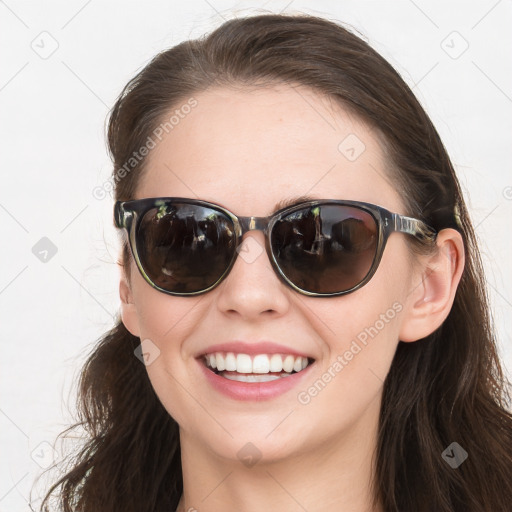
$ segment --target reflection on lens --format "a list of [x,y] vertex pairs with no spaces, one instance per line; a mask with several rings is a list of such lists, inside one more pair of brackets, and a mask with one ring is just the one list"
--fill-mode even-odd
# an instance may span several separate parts
[[287,215],[276,223],[272,232],[271,243],[276,260],[285,276],[298,287],[307,291],[319,293],[332,293],[349,290],[361,282],[366,276],[371,268],[375,256],[378,239],[377,223],[371,214],[359,208],[329,204],[297,210]]
[[221,212],[210,208],[182,203],[174,203],[149,210],[142,218],[136,234],[137,248],[142,267],[150,279],[160,288],[177,293],[194,292],[209,288],[220,278],[230,263],[234,250],[234,227],[231,219]]

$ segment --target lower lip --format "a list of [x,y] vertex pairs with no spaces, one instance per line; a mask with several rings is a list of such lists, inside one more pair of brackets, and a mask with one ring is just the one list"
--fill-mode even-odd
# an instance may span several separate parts
[[283,394],[290,390],[301,382],[305,375],[309,374],[309,370],[314,363],[309,365],[303,370],[287,377],[283,377],[267,382],[249,383],[231,380],[223,377],[215,373],[206,367],[201,361],[197,360],[207,380],[216,390],[233,399],[243,401],[250,401],[267,400]]

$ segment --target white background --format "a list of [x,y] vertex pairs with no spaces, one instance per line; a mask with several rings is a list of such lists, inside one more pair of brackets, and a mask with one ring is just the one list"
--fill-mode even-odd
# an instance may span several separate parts
[[[126,82],[155,54],[187,38],[198,37],[230,18],[260,11],[309,12],[352,25],[395,66],[420,99],[440,133],[460,176],[480,242],[502,355],[509,377],[512,373],[511,323],[512,304],[511,239],[512,198],[511,147],[512,117],[512,4],[511,0],[451,1],[401,0],[393,1],[237,2],[213,0],[122,2],[91,0],[28,2],[9,0],[0,3],[0,46],[3,50],[0,71],[1,140],[0,223],[0,335],[1,339],[0,470],[0,512],[29,510],[27,499],[35,478],[60,452],[51,453],[56,435],[69,423],[74,401],[73,383],[87,354],[100,335],[110,328],[119,306],[117,257],[118,245],[112,222],[112,198],[95,199],[91,191],[108,180],[111,170],[104,137],[105,116]],[[42,237],[50,238],[58,252],[44,264],[31,250]]]

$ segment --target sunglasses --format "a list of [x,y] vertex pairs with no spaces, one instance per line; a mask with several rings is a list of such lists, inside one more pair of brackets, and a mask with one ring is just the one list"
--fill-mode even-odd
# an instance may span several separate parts
[[426,243],[435,242],[437,232],[420,220],[390,212],[382,207],[362,202],[342,200],[316,200],[304,202],[281,209],[267,217],[239,217],[221,206],[206,201],[176,197],[159,197],[115,202],[114,219],[116,227],[126,229],[132,254],[142,276],[155,289],[168,294],[182,296],[198,295],[212,290],[228,275],[240,250],[244,234],[251,230],[262,230],[265,236],[266,251],[273,268],[282,281],[298,292],[310,296],[336,296],[350,293],[364,286],[376,272],[389,236],[393,232],[406,233]]

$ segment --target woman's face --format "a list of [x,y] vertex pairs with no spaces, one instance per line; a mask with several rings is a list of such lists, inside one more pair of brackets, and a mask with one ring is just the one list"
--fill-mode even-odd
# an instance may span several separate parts
[[[298,293],[282,282],[274,272],[264,248],[263,232],[251,231],[244,236],[245,244],[227,278],[211,292],[193,297],[170,296],[149,287],[131,261],[131,285],[122,280],[123,320],[129,330],[146,343],[148,374],[155,391],[170,415],[179,423],[181,437],[214,457],[237,461],[249,455],[266,460],[276,460],[311,452],[321,457],[340,443],[357,448],[358,439],[375,437],[384,378],[388,372],[407,314],[409,294],[419,282],[403,233],[390,236],[378,270],[369,283],[349,295],[327,298],[309,297]],[[386,160],[375,135],[354,117],[305,88],[293,89],[284,85],[275,88],[236,90],[215,88],[196,95],[197,105],[181,118],[150,153],[145,174],[135,198],[170,196],[197,198],[221,205],[240,216],[266,216],[275,211],[278,203],[304,194],[321,199],[347,199],[375,203],[395,212],[405,213],[397,186],[385,170]],[[234,343],[240,353],[264,341],[284,346],[280,353],[303,354],[315,359],[290,389],[272,396],[233,397],[221,391],[206,378],[203,357],[215,344]]]

